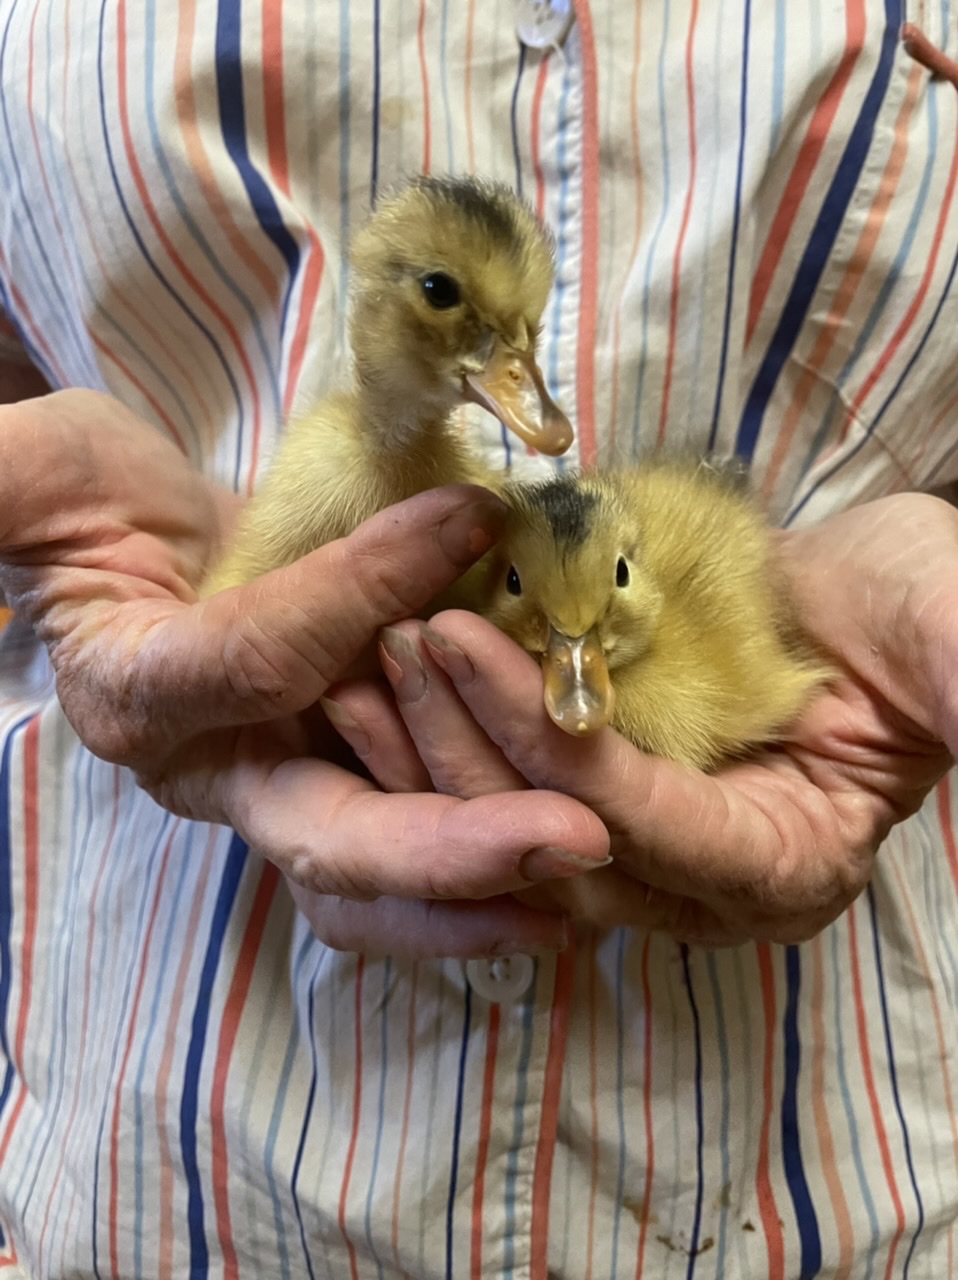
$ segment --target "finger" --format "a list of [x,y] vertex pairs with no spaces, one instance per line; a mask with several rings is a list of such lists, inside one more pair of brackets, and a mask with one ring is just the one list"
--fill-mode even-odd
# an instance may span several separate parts
[[399,711],[436,790],[466,798],[528,788],[528,783],[508,761],[480,726],[421,641],[421,624],[410,622],[382,630],[380,637],[380,655],[383,668],[394,690]]
[[587,740],[574,739],[554,726],[541,704],[541,677],[535,663],[492,627],[474,615],[449,612],[432,619],[425,639],[468,707],[512,763],[534,785],[574,795],[601,816],[613,838],[613,849],[640,878],[659,890],[699,900],[726,917],[730,910],[747,911],[759,900],[769,910],[801,911],[795,889],[801,884],[810,904],[833,900],[843,873],[837,851],[846,849],[846,836],[828,799],[785,758],[764,768],[743,765],[713,777],[640,752],[612,729]]
[[379,682],[364,679],[339,682],[320,701],[334,727],[383,790],[391,792],[425,792],[433,790],[432,780],[403,721],[389,687]]
[[415,613],[458,576],[491,545],[500,525],[502,504],[490,494],[472,485],[429,491],[378,514],[345,539],[338,540],[246,586],[223,592],[188,609],[169,609],[162,622],[143,626],[144,633],[124,636],[127,651],[111,663],[110,688],[114,688],[119,673],[126,679],[122,723],[117,726],[118,749],[127,764],[155,751],[157,742],[177,742],[205,729],[256,722],[299,711],[315,702],[331,683],[343,676],[382,626]]
[[[298,882],[315,891],[366,900],[385,894],[413,898],[476,899],[506,893],[543,880],[578,874],[608,863],[608,834],[595,814],[571,798],[543,792],[519,792],[465,801],[435,794],[391,795],[378,792],[372,784],[327,762],[262,753],[252,741],[232,769],[213,769],[192,797],[208,816],[210,805],[250,844]],[[181,790],[187,771],[180,768],[175,775]]]
[[522,905],[510,896],[492,898],[482,902],[454,902],[418,901],[386,897],[370,903],[360,903],[346,899],[314,894],[289,881],[291,894],[319,939],[335,949],[411,959],[492,957],[522,953],[534,955],[563,949],[567,943],[567,927],[564,917],[554,912],[539,911]]

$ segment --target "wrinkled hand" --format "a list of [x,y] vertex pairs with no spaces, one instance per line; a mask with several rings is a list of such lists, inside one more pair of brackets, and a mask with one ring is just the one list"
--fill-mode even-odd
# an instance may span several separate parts
[[[0,408],[0,587],[21,618],[29,621],[48,646],[64,711],[84,744],[103,759],[134,768],[143,787],[174,813],[229,824],[289,877],[298,901],[329,942],[356,939],[350,900],[382,900],[364,908],[365,946],[387,936],[397,900],[404,900],[396,948],[414,954],[477,954],[561,946],[563,918],[521,906],[510,894],[540,880],[577,873],[606,859],[609,838],[600,821],[578,800],[531,790],[464,799],[452,795],[383,793],[369,779],[322,756],[334,740],[316,702],[367,650],[381,625],[411,616],[471,563],[493,540],[501,509],[494,498],[472,487],[431,492],[383,513],[356,532],[249,586],[198,602],[195,588],[237,506],[231,495],[217,493],[163,437],[107,396],[76,390]],[[325,893],[330,910],[317,911]]]
[[542,709],[541,676],[535,663],[488,624],[467,614],[446,613],[429,624],[406,623],[385,633],[384,666],[395,688],[395,705],[364,681],[332,691],[364,734],[363,760],[384,786],[394,785],[398,760],[404,760],[402,786],[433,786],[455,795],[478,796],[531,785],[572,795],[592,808],[612,834],[613,866],[522,895],[535,903],[558,905],[599,927],[627,924],[666,929],[682,939],[718,945],[752,938],[790,943],[811,937],[841,913],[869,881],[878,847],[892,825],[914,812],[958,751],[958,512],[936,498],[905,494],[851,510],[813,529],[780,534],[780,552],[806,626],[842,672],[781,745],[708,776],[640,752],[611,729],[588,741],[573,740],[555,727]]

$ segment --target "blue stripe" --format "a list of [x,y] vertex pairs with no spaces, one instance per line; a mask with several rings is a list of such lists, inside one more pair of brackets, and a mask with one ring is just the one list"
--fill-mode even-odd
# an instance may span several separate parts
[[[546,377],[547,388],[554,399],[560,399],[560,381],[559,356],[562,327],[562,313],[566,291],[565,269],[569,248],[568,226],[570,217],[569,198],[572,180],[580,175],[568,161],[567,146],[570,121],[569,101],[572,84],[572,58],[565,58],[559,99],[556,129],[558,139],[556,164],[559,181],[556,238],[556,271],[552,310],[549,322],[550,355]],[[554,464],[561,474],[568,462],[559,457]],[[507,466],[509,456],[507,447]]]
[[[739,143],[737,161],[735,195],[729,259],[728,279],[723,324],[723,331],[716,393],[708,444],[708,451],[715,449],[728,362],[728,352],[730,340],[733,297],[736,279],[736,269],[745,156],[750,52],[751,10],[751,0],[746,0],[743,23],[743,44],[739,107]],[[643,308],[648,308],[644,299]]]
[[873,950],[882,1018],[890,1082],[904,1147],[906,1164],[917,1209],[918,1219],[905,1259],[901,1276],[903,1280],[907,1280],[912,1259],[918,1239],[924,1225],[924,1208],[916,1176],[911,1147],[910,1136],[903,1112],[897,1078],[897,1071],[888,1010],[887,995],[877,915],[874,886],[870,884],[866,891],[867,901],[873,937]]
[[221,347],[211,331],[161,273],[146,245],[135,223],[121,185],[115,164],[107,120],[104,74],[104,34],[108,0],[101,0],[98,33],[97,64],[98,95],[102,137],[115,193],[127,225],[146,264],[161,286],[191,323],[207,340],[233,392],[238,413],[237,428],[242,437],[244,415],[243,401],[237,381]]
[[[340,0],[339,43],[339,127],[340,133],[339,156],[340,254],[340,299],[348,298],[349,265],[347,249],[350,238],[350,161],[351,115],[350,84],[351,52],[349,18],[349,0]],[[341,305],[336,308],[339,346],[345,345],[346,333],[347,307]],[[371,199],[375,200],[376,174],[374,165],[371,181],[372,192]],[[374,117],[378,119],[378,95],[374,100]]]
[[[372,135],[370,188],[370,204],[374,207],[376,202],[379,180],[380,111],[381,95],[381,23],[380,0],[373,0],[373,86],[371,119]],[[349,1],[344,0],[344,6]]]
[[902,16],[902,0],[885,0],[886,23],[877,68],[808,242],[778,324],[747,399],[738,431],[735,452],[741,458],[752,459],[762,420],[780,374],[806,321],[807,313],[841,227],[869,152],[882,101],[887,91],[894,63]]
[[440,54],[441,82],[447,141],[447,164],[450,172],[455,172],[455,160],[452,116],[448,86],[448,30],[449,0],[443,0],[440,34]]
[[772,124],[768,152],[769,163],[773,160],[778,144],[784,112],[785,46],[785,0],[775,0],[775,30],[773,54],[772,110],[771,114]]
[[184,1069],[183,1089],[180,1108],[180,1128],[183,1169],[187,1184],[188,1204],[187,1222],[190,1242],[191,1280],[198,1280],[208,1274],[209,1255],[205,1232],[203,1193],[197,1148],[200,1077],[208,1027],[211,996],[232,910],[247,861],[248,849],[239,836],[234,835],[224,860],[221,882],[210,925],[209,937],[196,995],[190,1038]]
[[[310,1126],[318,1083],[318,1054],[319,1036],[314,1024],[315,982],[315,974],[309,985],[307,1001],[307,1022],[311,1055],[311,1072],[310,1081],[290,1183],[290,1192],[299,1229],[301,1245],[304,1259],[311,1280],[315,1280],[308,1241],[306,1235],[298,1193],[298,1180]],[[274,1118],[278,1115],[274,1109]]]
[[680,947],[685,987],[693,1020],[695,1063],[694,1075],[696,1122],[696,1160],[697,1182],[695,1209],[688,1251],[689,1255],[686,1280],[693,1279],[699,1247],[704,1189],[704,1156],[703,1152],[704,1132],[703,1073],[700,1019],[691,976],[688,947],[684,944]]
[[465,1074],[469,1048],[472,1006],[471,989],[468,982],[464,986],[463,1007],[463,1022],[458,1069],[451,1157],[451,1169],[446,1211],[446,1261],[445,1270],[446,1280],[454,1280],[454,1250],[455,1234],[454,1229],[455,1205],[458,1177],[464,1104]]
[[[730,1081],[732,1076],[726,1018],[716,955],[710,952],[705,956],[710,989],[715,1010],[716,1022],[716,1037],[718,1048],[721,1085],[721,1112],[719,1136],[719,1148],[721,1167],[720,1181],[723,1188],[731,1184],[729,1137],[730,1125]],[[726,1258],[729,1209],[728,1197],[723,1195],[720,1200],[720,1214],[716,1258],[721,1261]],[[744,1052],[741,1061],[746,1064],[751,1062],[747,1037],[740,1047]],[[749,1067],[745,1065],[744,1072],[746,1079],[750,1079]],[[745,1114],[750,1115],[752,1110],[747,1106]],[[749,1150],[746,1142],[742,1149]]]
[[[871,1280],[880,1241],[879,1223],[874,1199],[864,1165],[856,1111],[848,1076],[844,1031],[848,996],[842,993],[842,976],[849,966],[840,959],[838,949],[840,933],[848,937],[848,925],[840,922],[831,928],[831,982],[834,992],[834,1008],[833,1031],[840,1091],[849,1133],[849,1138],[859,1191],[869,1222],[869,1243],[865,1260],[866,1268],[861,1280]],[[853,904],[852,911],[858,908]]]
[[510,104],[510,128],[514,161],[516,190],[519,195],[523,196],[523,184],[517,113],[520,90],[526,59],[526,46],[520,42],[516,76]]
[[[12,969],[11,948],[10,944],[13,916],[13,862],[10,797],[11,783],[11,757],[16,738],[33,717],[23,717],[9,730],[0,759],[0,1049],[5,1065],[3,1079],[0,1085],[0,1118],[8,1103],[15,1075],[7,1027]],[[3,1241],[2,1223],[0,1225],[0,1241]]]
[[[532,1053],[536,987],[533,986],[526,1000],[521,1023],[521,1044],[516,1061],[516,1090],[512,1113],[512,1131],[510,1136],[503,1196],[504,1239],[502,1280],[514,1280],[516,1263],[517,1215],[516,1211],[519,1170],[519,1155],[525,1143],[525,1125],[529,1088],[529,1069]],[[503,1112],[503,1133],[505,1133],[505,1116]]]
[[822,1263],[822,1250],[818,1224],[803,1167],[801,1154],[797,1096],[801,1053],[798,1028],[798,1013],[801,984],[800,952],[796,946],[788,946],[785,951],[786,1001],[783,1023],[784,1055],[784,1076],[781,1115],[784,1171],[795,1211],[801,1250],[801,1265],[800,1280],[808,1280],[818,1274]]
[[[166,184],[167,191],[191,236],[220,282],[238,303],[247,317],[261,355],[271,395],[273,414],[278,419],[281,412],[281,401],[278,378],[278,355],[270,352],[262,324],[261,314],[249,296],[235,281],[235,271],[227,268],[220,260],[191,212],[177,184],[174,172],[163,148],[161,129],[157,120],[156,107],[154,58],[150,54],[161,45],[156,39],[156,0],[147,0],[146,15],[145,103],[153,153]],[[234,485],[239,486],[239,451],[237,451],[237,468],[234,478]]]

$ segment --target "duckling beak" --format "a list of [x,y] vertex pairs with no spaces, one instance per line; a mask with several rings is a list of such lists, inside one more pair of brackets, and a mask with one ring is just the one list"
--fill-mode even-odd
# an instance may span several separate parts
[[573,431],[569,420],[549,395],[531,352],[519,352],[498,338],[483,370],[464,375],[464,396],[490,412],[523,441],[545,454],[557,456],[565,452],[573,442]]
[[577,638],[568,637],[551,626],[548,647],[542,659],[546,708],[553,722],[566,732],[575,736],[591,735],[610,723],[613,714],[615,698],[603,649],[595,628]]

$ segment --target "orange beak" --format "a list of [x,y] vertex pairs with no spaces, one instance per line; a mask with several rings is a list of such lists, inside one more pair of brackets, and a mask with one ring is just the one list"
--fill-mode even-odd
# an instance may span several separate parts
[[464,397],[487,409],[522,440],[544,454],[557,456],[565,452],[573,442],[573,430],[569,420],[548,394],[540,372],[531,353],[519,352],[498,339],[483,371],[464,375]]
[[575,736],[587,736],[595,733],[610,723],[614,710],[615,696],[602,646],[594,628],[582,636],[571,638],[551,628],[548,647],[542,659],[544,682],[544,700],[547,711],[554,723],[566,732]]

